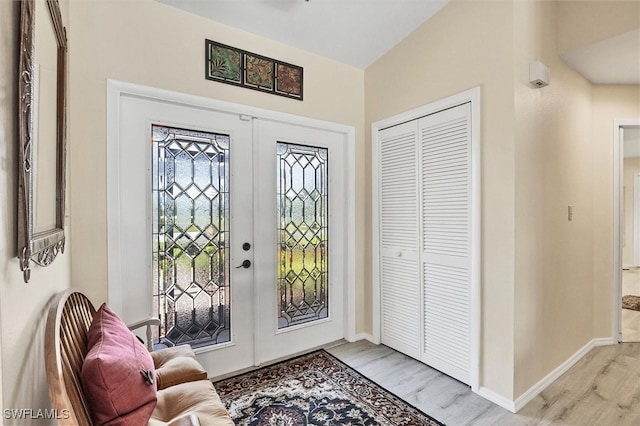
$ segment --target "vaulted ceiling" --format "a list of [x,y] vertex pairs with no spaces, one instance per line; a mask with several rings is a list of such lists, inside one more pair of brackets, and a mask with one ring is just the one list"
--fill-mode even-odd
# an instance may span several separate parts
[[[237,28],[362,69],[369,66],[419,26],[445,6],[448,0],[156,0],[161,2],[233,27]],[[572,32],[574,44],[570,49],[560,49],[561,58],[593,83],[602,84],[640,84],[640,30],[631,17],[635,30],[616,32],[616,26],[623,17],[636,14],[634,2],[601,1],[589,2],[561,0],[559,4],[559,37]],[[590,40],[579,45],[575,44],[577,33],[581,33]],[[613,36],[601,36],[614,32]]]
[[244,30],[309,52],[363,69],[369,66],[444,6],[448,0],[242,0],[157,0],[159,1],[230,26]]

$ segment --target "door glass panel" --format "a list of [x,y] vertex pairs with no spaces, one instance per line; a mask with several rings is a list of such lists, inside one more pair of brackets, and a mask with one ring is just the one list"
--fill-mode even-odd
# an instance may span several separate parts
[[191,131],[157,125],[153,125],[152,193],[153,279],[153,301],[154,313],[162,320],[155,342],[169,346],[188,343],[195,347],[222,343],[230,340],[229,216],[229,135]]
[[277,259],[278,313],[278,328],[281,329],[321,319],[328,317],[328,162],[328,152],[326,148],[304,146],[278,142],[277,147],[277,206],[278,228]]

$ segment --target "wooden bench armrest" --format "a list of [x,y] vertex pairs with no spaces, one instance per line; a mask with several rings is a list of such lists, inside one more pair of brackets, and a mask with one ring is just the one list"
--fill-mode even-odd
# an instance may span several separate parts
[[153,350],[152,333],[151,326],[160,326],[160,320],[155,317],[150,317],[145,319],[144,319],[128,325],[129,330],[134,330],[146,326],[146,344],[147,348],[151,353]]

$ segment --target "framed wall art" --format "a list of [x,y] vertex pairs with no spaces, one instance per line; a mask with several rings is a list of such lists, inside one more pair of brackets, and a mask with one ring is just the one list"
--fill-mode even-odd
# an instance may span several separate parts
[[205,44],[205,78],[211,80],[269,93],[303,101],[303,68],[299,66],[288,63],[206,39]]

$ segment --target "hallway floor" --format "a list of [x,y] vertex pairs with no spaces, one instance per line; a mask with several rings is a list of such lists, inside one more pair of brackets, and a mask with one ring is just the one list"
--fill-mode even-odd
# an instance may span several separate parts
[[[622,314],[621,329],[622,335],[621,342],[640,342],[640,311],[626,309],[622,309]],[[632,268],[628,270],[623,270],[622,281],[622,295],[633,295],[640,296],[640,268]]]
[[449,426],[470,425],[485,425],[514,426],[518,425],[633,426],[640,424],[640,343],[626,343],[595,348],[516,414],[512,413],[473,393],[468,386],[388,347],[362,340],[357,342],[344,344],[328,349],[330,353],[398,396]]

